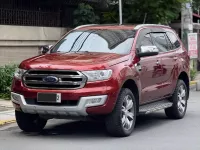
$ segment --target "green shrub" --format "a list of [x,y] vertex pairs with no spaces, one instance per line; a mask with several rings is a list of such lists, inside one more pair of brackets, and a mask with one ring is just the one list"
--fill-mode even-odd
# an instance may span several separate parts
[[12,80],[14,73],[17,67],[17,65],[7,65],[0,67],[0,98],[6,99],[10,99],[10,95]]
[[190,69],[190,78],[192,82],[195,78],[197,74],[197,71],[194,69]]

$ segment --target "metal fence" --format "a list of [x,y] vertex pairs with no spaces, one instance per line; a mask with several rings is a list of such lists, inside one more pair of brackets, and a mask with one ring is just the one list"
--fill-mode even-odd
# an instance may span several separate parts
[[4,9],[0,8],[0,24],[13,25],[19,25],[36,26],[60,26],[60,13],[52,12],[48,12],[32,11],[22,10]]
[[47,1],[39,0],[27,0],[1,0],[0,9],[0,24],[9,25],[16,25],[35,26],[39,26],[60,27],[69,27],[73,26],[73,13],[77,6],[80,2],[85,2],[93,4],[99,2],[99,0],[53,0],[45,0]]

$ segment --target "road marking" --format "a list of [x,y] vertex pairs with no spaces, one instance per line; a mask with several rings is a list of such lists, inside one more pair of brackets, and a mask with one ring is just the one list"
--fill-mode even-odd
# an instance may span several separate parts
[[190,85],[195,85],[197,82],[198,81],[190,81]]
[[0,126],[7,124],[14,123],[17,121],[14,119],[10,120],[0,120]]

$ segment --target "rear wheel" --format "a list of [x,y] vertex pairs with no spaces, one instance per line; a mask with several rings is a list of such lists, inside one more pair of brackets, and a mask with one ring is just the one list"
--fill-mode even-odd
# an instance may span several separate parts
[[18,125],[20,129],[26,132],[40,132],[45,126],[47,122],[48,121],[42,118],[38,115],[32,114],[28,114],[23,112],[17,111],[15,111],[16,120]]
[[184,81],[180,80],[179,79],[176,87],[176,88],[172,97],[173,106],[169,108],[165,109],[166,116],[170,117],[168,118],[177,119],[181,119],[185,116],[187,108],[187,104],[188,94],[187,87]]
[[123,137],[128,136],[133,132],[135,124],[136,118],[136,103],[135,98],[133,94],[129,89],[125,88],[123,88],[120,93],[116,103],[115,107],[113,111],[106,119],[106,126],[107,130],[110,135],[115,136]]

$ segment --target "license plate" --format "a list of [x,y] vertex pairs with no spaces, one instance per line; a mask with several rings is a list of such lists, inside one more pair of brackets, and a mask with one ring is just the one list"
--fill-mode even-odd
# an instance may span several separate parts
[[61,103],[61,93],[38,93],[37,98],[37,102],[46,103]]

